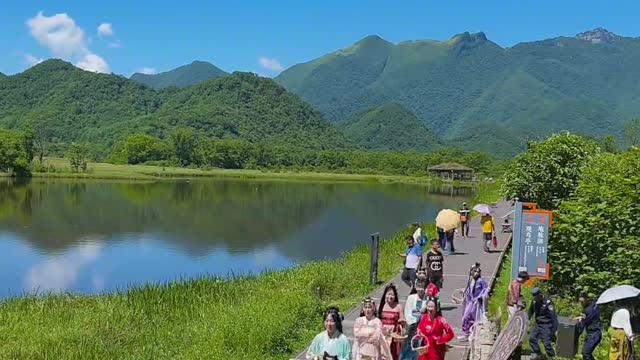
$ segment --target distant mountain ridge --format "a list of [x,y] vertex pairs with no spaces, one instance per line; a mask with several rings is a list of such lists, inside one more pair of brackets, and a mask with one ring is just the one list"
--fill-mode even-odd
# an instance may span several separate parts
[[144,84],[154,89],[158,90],[173,86],[180,88],[198,84],[213,78],[229,75],[229,73],[225,72],[209,62],[201,61],[194,61],[187,65],[181,66],[172,70],[156,74],[149,74],[135,73],[129,78]]
[[282,72],[275,80],[289,90],[298,94],[333,121],[338,122],[368,109],[390,103],[400,104],[415,114],[447,143],[454,143],[468,149],[484,149],[496,132],[511,139],[501,152],[508,156],[522,150],[527,138],[546,136],[552,132],[568,130],[594,136],[619,133],[623,122],[640,114],[640,63],[640,39],[620,36],[600,28],[570,37],[561,37],[519,44],[506,49],[489,40],[485,34],[464,32],[445,41],[423,40],[391,43],[378,36],[368,36],[348,47],[292,67]]
[[181,89],[159,92],[137,82],[121,76],[95,73],[82,70],[65,61],[47,60],[21,73],[3,78],[0,82],[0,128],[18,128],[27,122],[33,122],[35,127],[50,135],[49,141],[56,144],[77,141],[90,143],[95,154],[103,156],[109,153],[116,142],[131,133],[144,132],[165,139],[175,128],[188,128],[208,138],[242,139],[255,143],[264,142],[317,150],[353,148],[340,132],[315,110],[296,95],[287,91],[271,79],[259,77],[255,74],[238,72]]
[[416,116],[401,105],[393,103],[389,103],[378,107],[366,110],[339,124],[346,137],[366,149],[387,151],[392,150],[407,151],[411,150],[421,152],[433,150],[441,145],[436,135]]

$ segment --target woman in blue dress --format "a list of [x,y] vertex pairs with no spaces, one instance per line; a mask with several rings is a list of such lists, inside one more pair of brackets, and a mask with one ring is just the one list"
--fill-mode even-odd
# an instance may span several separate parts
[[327,311],[324,316],[325,331],[318,334],[313,340],[306,354],[306,359],[323,360],[350,360],[351,356],[351,346],[347,337],[342,332],[342,315],[337,308],[331,306]]

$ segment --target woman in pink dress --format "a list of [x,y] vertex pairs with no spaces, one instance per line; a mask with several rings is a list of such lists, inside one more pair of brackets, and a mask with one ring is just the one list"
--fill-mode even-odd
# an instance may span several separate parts
[[390,349],[384,337],[382,327],[382,321],[376,317],[376,313],[375,302],[370,298],[365,298],[362,305],[362,311],[359,318],[355,320],[354,329],[354,337],[353,352],[352,356],[353,360],[392,360]]
[[399,360],[402,347],[402,340],[393,340],[391,334],[396,333],[401,334],[406,325],[406,321],[404,316],[404,312],[401,305],[399,305],[398,300],[397,289],[394,284],[389,284],[384,290],[378,313],[382,321],[383,333],[391,350],[392,360]]
[[442,316],[439,309],[437,307],[437,300],[433,298],[429,298],[427,301],[427,313],[423,315],[418,326],[417,332],[425,338],[428,346],[428,350],[425,354],[419,355],[418,360],[444,360],[446,351],[446,345],[455,335],[451,327]]

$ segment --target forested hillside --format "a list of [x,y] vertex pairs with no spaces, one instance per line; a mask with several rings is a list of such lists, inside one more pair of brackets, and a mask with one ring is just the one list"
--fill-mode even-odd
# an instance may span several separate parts
[[420,119],[401,105],[392,103],[367,110],[339,124],[346,137],[366,149],[375,150],[413,150],[421,152],[436,149],[440,144],[438,138]]
[[103,157],[110,152],[115,143],[130,133],[147,132],[164,139],[173,128],[184,127],[189,128],[207,137],[244,139],[253,142],[261,141],[310,149],[338,149],[350,146],[339,131],[296,95],[288,92],[272,80],[247,73],[236,73],[182,89],[169,89],[159,92],[121,76],[98,74],[81,70],[68,63],[58,60],[48,60],[22,73],[4,78],[0,82],[0,127],[18,128],[30,122],[46,140],[53,144],[67,144],[74,141],[91,143],[93,152]]
[[503,48],[487,39],[484,33],[456,35],[447,41],[408,41],[392,44],[377,36],[369,36],[350,47],[292,67],[279,75],[276,80],[288,89],[298,94],[333,121],[341,121],[370,108],[390,103],[399,103],[415,114],[449,144],[454,143],[469,149],[485,149],[499,132],[506,140],[499,151],[509,156],[524,149],[525,139],[546,137],[549,133],[567,130],[598,137],[610,133],[619,134],[624,122],[640,115],[640,66],[640,39],[617,36],[601,28],[572,37],[561,37],[540,41],[518,44],[511,48]]

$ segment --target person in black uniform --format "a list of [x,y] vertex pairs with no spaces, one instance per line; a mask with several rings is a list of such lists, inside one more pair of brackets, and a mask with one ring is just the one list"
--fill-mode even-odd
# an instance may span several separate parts
[[578,329],[579,333],[586,332],[586,338],[582,350],[583,360],[595,360],[593,353],[596,347],[598,346],[602,339],[602,327],[600,319],[600,311],[595,303],[591,301],[590,297],[585,293],[581,293],[579,300],[584,309],[584,315],[576,319],[578,321]]
[[539,340],[543,341],[548,359],[555,359],[555,351],[552,344],[556,341],[556,335],[558,327],[558,321],[553,302],[549,299],[544,298],[540,289],[534,288],[532,292],[533,299],[529,308],[528,314],[530,321],[535,314],[536,324],[533,329],[530,338],[530,345],[532,352],[532,359],[537,359],[541,357],[541,352],[539,344]]

